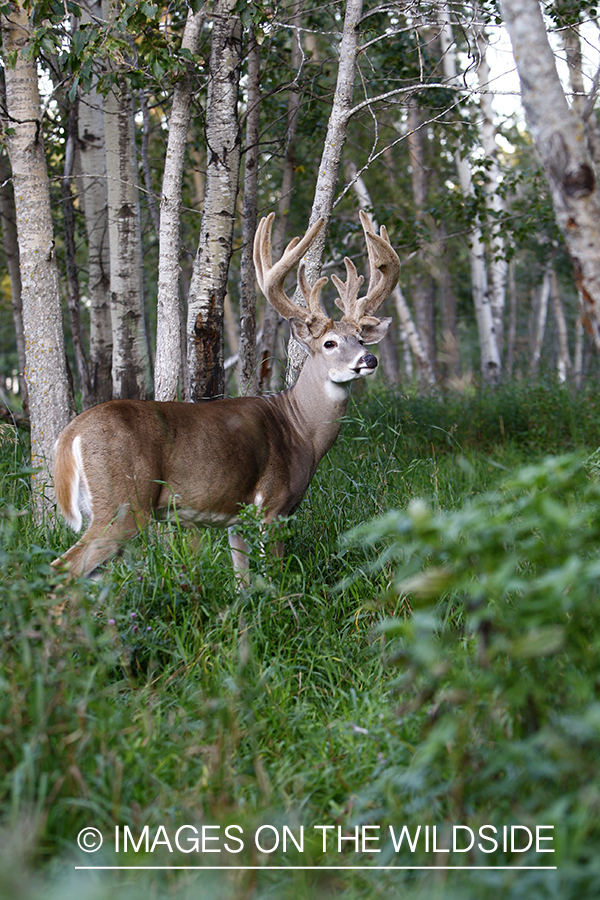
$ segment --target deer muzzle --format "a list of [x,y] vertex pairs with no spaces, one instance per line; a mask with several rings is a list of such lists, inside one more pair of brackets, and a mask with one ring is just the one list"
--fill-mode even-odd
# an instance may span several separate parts
[[356,371],[359,371],[363,369],[373,370],[377,368],[378,364],[378,360],[374,355],[367,351],[360,359],[356,368]]

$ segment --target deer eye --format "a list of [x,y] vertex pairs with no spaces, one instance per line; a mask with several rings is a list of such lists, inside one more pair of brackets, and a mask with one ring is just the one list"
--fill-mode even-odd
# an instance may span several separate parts
[[327,349],[332,349],[336,347],[337,343],[333,340],[329,340],[325,341],[323,346]]

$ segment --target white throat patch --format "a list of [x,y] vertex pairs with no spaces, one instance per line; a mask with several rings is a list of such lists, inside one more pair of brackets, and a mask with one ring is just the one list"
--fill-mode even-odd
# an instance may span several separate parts
[[325,390],[328,398],[334,402],[342,402],[346,400],[350,392],[351,383],[342,383],[334,381],[329,377],[325,383]]

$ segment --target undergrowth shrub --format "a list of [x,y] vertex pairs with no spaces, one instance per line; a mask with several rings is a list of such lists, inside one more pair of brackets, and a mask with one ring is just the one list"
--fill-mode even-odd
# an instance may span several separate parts
[[[0,823],[0,897],[162,897],[369,897],[554,898],[572,900],[600,894],[597,848],[600,795],[598,774],[600,651],[599,590],[600,504],[597,457],[542,459],[550,452],[600,446],[600,400],[551,387],[520,385],[463,397],[411,398],[378,391],[358,392],[339,440],[318,470],[307,497],[282,534],[261,528],[252,509],[246,515],[251,547],[251,584],[240,590],[232,573],[226,534],[161,525],[140,536],[103,570],[100,582],[66,585],[49,563],[75,539],[62,523],[36,521],[31,513],[26,440],[14,431],[0,445]],[[556,870],[502,871],[503,852],[484,857],[495,866],[486,872],[253,872],[233,878],[132,874],[64,884],[63,875],[73,871],[75,836],[83,826],[144,828],[233,821],[251,829],[264,822],[323,823],[351,834],[356,824],[407,826],[440,825],[443,842],[451,825],[553,825]],[[431,863],[421,847],[405,858],[386,841],[377,855],[323,853],[319,845],[308,846],[302,862],[317,865]],[[287,549],[282,564],[267,549],[282,536]],[[475,849],[458,862],[477,863],[484,855]],[[355,528],[352,540],[340,543],[340,533]],[[139,866],[142,856],[132,852],[126,861]],[[167,856],[150,862],[187,863]],[[519,862],[541,861],[528,853]]]
[[[477,497],[456,511],[436,512],[417,500],[404,512],[393,512],[355,532],[352,538],[380,552],[376,567],[393,560],[396,574],[389,591],[404,598],[409,615],[387,620],[381,628],[387,662],[397,673],[392,682],[398,729],[412,728],[411,751],[399,742],[397,757],[388,759],[377,779],[361,791],[363,815],[384,825],[422,825],[463,823],[475,830],[487,823],[499,828],[513,824],[554,826],[553,855],[482,853],[476,848],[451,863],[478,865],[557,865],[557,871],[474,872],[430,885],[428,896],[487,898],[494,896],[575,898],[600,896],[600,861],[596,850],[600,839],[600,776],[598,772],[600,726],[600,485],[594,468],[569,455],[521,469],[497,491]],[[423,845],[410,859],[412,865],[424,861]],[[397,856],[388,840],[385,857],[391,861]]]

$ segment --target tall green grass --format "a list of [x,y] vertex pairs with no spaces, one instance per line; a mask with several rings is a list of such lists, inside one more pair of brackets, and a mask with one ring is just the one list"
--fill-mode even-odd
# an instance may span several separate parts
[[[232,573],[224,534],[159,525],[130,544],[123,557],[107,565],[100,580],[69,586],[48,565],[74,538],[64,524],[36,523],[30,512],[25,436],[5,432],[0,447],[0,641],[0,815],[6,859],[0,897],[77,896],[374,897],[400,890],[404,896],[484,897],[499,889],[507,896],[580,896],[596,877],[590,858],[597,795],[593,759],[597,676],[593,659],[598,636],[593,565],[597,551],[594,465],[542,463],[547,455],[577,450],[586,458],[600,445],[600,400],[548,387],[514,385],[490,394],[420,398],[359,390],[337,445],[321,465],[304,502],[285,530],[286,556],[281,566],[263,551],[256,535],[251,588],[240,590]],[[478,823],[485,814],[528,821],[549,810],[561,824],[561,873],[449,873],[263,870],[228,873],[143,872],[141,864],[317,865],[382,864],[390,843],[382,854],[323,852],[317,824],[342,828],[348,837],[357,825]],[[114,826],[155,835],[161,824],[171,836],[183,825],[240,825],[246,837],[262,825],[306,829],[305,852],[262,854],[247,841],[243,853],[187,854],[158,845],[153,854],[113,852]],[[85,854],[76,847],[77,833],[92,824],[106,834],[100,854]],[[74,866],[118,863],[137,867],[138,871],[81,873]],[[542,631],[534,654],[512,653],[534,628]],[[480,654],[481,633],[499,649],[487,664]],[[342,535],[375,519],[359,539],[345,540]],[[540,465],[514,481],[513,470],[534,461]],[[560,748],[570,739],[573,753],[568,761]],[[559,744],[547,749],[553,728]]]

